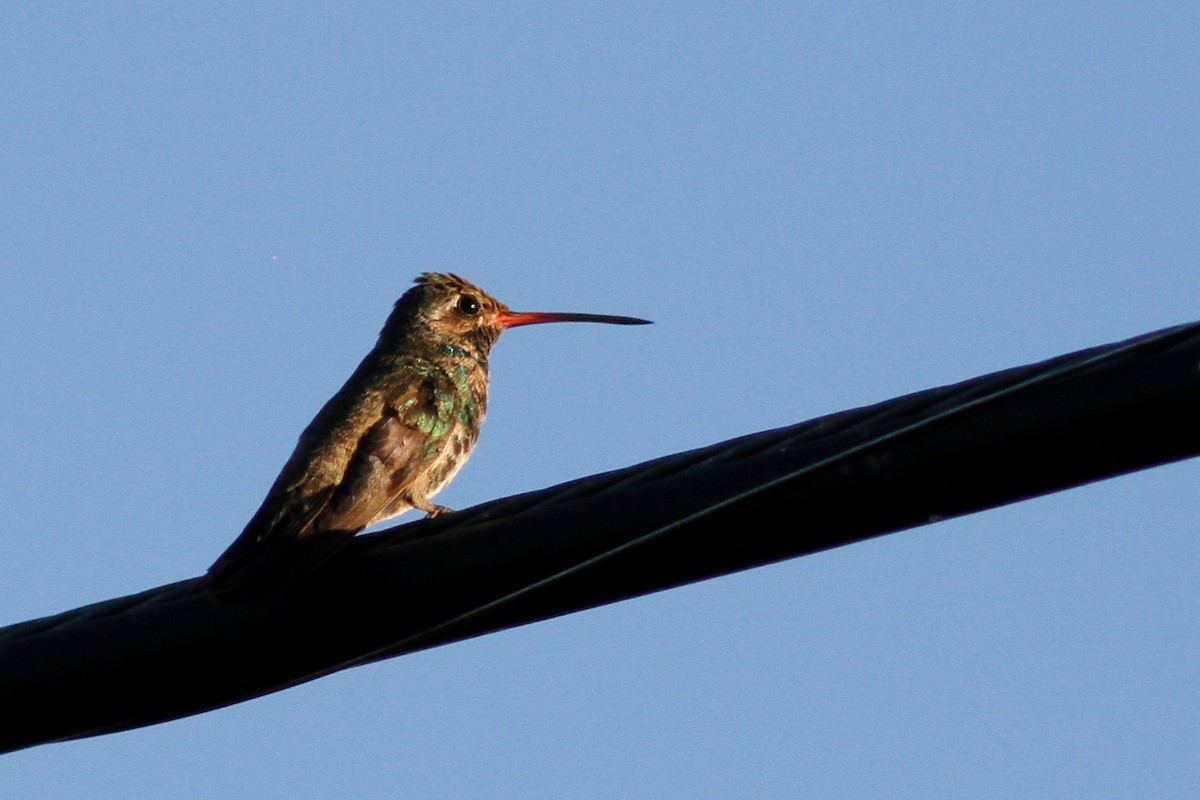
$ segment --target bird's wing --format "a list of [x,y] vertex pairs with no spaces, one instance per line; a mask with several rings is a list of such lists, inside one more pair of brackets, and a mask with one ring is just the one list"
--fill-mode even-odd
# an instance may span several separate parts
[[431,376],[418,383],[394,403],[386,404],[381,418],[359,438],[340,481],[316,488],[291,476],[305,474],[308,464],[289,462],[263,504],[240,535],[209,569],[211,587],[220,594],[263,594],[299,579],[335,553],[350,537],[382,514],[410,485],[428,456],[456,423],[455,403]]
[[382,417],[362,439],[348,466],[344,477],[316,525],[319,529],[358,530],[392,514],[385,513],[396,504],[413,500],[408,495],[461,423],[458,412],[461,399],[445,372],[431,371],[398,398],[384,406]]
[[363,437],[348,466],[345,476],[317,521],[318,528],[328,530],[360,530],[373,522],[409,485],[437,444],[419,424],[421,415],[402,412],[393,407],[387,407],[381,420]]

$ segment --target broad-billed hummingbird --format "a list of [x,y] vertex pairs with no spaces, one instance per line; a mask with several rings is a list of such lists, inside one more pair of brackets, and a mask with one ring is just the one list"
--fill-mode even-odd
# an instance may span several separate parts
[[575,313],[515,312],[473,284],[453,274],[424,273],[396,303],[375,344],[342,388],[329,400],[303,432],[296,447],[259,508],[240,535],[208,570],[211,588],[218,593],[261,595],[296,581],[329,557],[357,531],[415,508],[433,516],[450,510],[431,501],[465,463],[477,440],[487,406],[489,353],[502,331],[517,326],[555,322],[592,322],[633,325],[649,323],[639,318]]

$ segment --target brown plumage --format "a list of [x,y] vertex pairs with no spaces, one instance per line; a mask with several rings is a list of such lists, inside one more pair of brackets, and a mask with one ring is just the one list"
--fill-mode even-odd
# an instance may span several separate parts
[[261,505],[241,534],[208,570],[212,590],[227,595],[259,595],[293,582],[327,559],[357,531],[415,508],[432,516],[449,510],[431,501],[464,464],[476,442],[487,405],[489,352],[503,330],[520,325],[572,321],[643,325],[648,321],[629,317],[513,311],[475,285],[453,274],[426,273],[398,300],[375,345],[341,389],[323,407],[301,435],[298,444]]

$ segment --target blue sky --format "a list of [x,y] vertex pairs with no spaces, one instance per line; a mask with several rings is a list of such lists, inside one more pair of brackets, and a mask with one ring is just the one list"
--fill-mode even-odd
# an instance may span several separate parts
[[[545,327],[508,332],[494,352],[492,402],[477,454],[438,500],[457,508],[1200,317],[1199,14],[1194,4],[886,3],[306,4],[97,4],[0,10],[0,360],[8,377],[0,397],[0,504],[7,510],[0,624],[21,621],[199,574],[243,527],[310,418],[368,350],[394,299],[425,269],[459,271],[516,308],[630,314],[655,319],[653,328]],[[1186,462],[794,561],[342,673],[233,708],[131,732],[0,757],[0,792],[6,797],[708,798],[741,797],[1194,797],[1199,789],[1200,549],[1193,503],[1200,466]]]

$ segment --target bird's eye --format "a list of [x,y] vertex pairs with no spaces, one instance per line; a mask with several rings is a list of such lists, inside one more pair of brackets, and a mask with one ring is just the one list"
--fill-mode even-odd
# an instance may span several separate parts
[[481,305],[478,299],[469,295],[462,295],[457,304],[458,311],[469,316],[474,316],[480,313],[481,309]]

